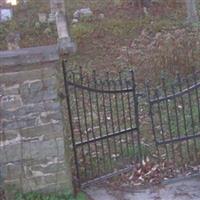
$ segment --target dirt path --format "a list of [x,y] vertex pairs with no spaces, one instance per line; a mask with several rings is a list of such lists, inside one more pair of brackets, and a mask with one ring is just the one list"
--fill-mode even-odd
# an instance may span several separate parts
[[141,190],[119,190],[117,191],[107,187],[106,188],[102,186],[94,186],[94,185],[86,189],[85,190],[88,195],[94,200],[200,200],[200,176],[196,176],[190,178],[173,181],[170,181],[169,183],[156,186]]

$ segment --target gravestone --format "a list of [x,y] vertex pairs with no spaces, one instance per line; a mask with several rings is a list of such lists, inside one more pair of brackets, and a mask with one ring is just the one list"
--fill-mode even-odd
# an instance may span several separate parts
[[8,21],[12,19],[13,13],[11,8],[0,8],[0,22],[3,22]]
[[89,8],[82,8],[80,9],[75,11],[73,15],[74,19],[78,19],[78,20],[82,18],[87,18],[92,16],[93,14],[92,10]]
[[55,22],[56,18],[56,14],[58,11],[62,11],[65,15],[65,5],[64,0],[50,0],[50,7],[51,11],[50,12],[48,21],[51,23],[51,22]]
[[8,50],[13,50],[20,49],[19,43],[20,41],[20,33],[16,32],[12,32],[10,33],[9,33],[6,39],[7,43]]
[[45,13],[38,13],[38,16],[39,22],[43,23],[47,22],[47,14]]

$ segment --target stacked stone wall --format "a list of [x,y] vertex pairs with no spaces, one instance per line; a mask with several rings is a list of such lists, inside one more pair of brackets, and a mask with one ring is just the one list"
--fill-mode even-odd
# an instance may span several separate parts
[[44,63],[29,64],[21,66],[0,66],[0,180],[3,180],[3,184],[7,186],[13,186],[23,190],[24,192],[36,190],[46,190],[51,191],[57,189],[70,187],[69,169],[67,169],[65,153],[65,140],[64,127],[62,118],[61,105],[58,97],[59,81],[58,73],[59,61],[53,61],[49,62],[45,61]]

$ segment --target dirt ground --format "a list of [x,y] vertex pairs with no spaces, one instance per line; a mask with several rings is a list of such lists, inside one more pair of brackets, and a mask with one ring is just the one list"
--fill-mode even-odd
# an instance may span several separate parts
[[93,185],[85,189],[85,192],[94,200],[199,200],[200,198],[200,175],[197,175],[192,177],[188,177],[171,180],[160,185],[150,187],[142,189],[124,189],[114,190],[111,188],[107,187],[103,187],[101,183],[101,185]]

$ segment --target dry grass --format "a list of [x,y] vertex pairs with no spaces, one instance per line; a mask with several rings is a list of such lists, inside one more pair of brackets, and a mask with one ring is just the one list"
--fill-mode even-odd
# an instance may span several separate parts
[[[78,46],[78,50],[77,54],[69,58],[70,67],[74,67],[82,65],[87,72],[90,72],[94,69],[101,73],[108,71],[112,73],[115,73],[121,70],[127,70],[131,68],[135,69],[139,82],[144,81],[144,78],[151,76],[151,79],[155,80],[165,71],[170,74],[174,74],[178,70],[185,74],[190,73],[191,66],[196,66],[199,62],[198,56],[199,48],[198,44],[199,38],[199,32],[197,27],[187,28],[184,23],[185,21],[185,17],[184,8],[179,6],[175,6],[171,3],[168,7],[164,2],[163,6],[156,5],[149,10],[150,16],[142,16],[141,11],[127,0],[120,4],[115,4],[111,1],[105,5],[105,3],[98,5],[99,1],[85,1],[81,0],[77,3],[81,7],[91,7],[94,12],[94,16],[92,19],[84,20],[71,26],[72,35]],[[136,41],[141,44],[138,48],[142,55],[139,58],[131,51],[134,50],[131,45]],[[158,45],[150,49],[150,44],[155,41],[155,37],[159,36],[161,34],[160,39],[157,40]],[[105,17],[103,20],[99,20],[98,17],[99,13],[104,13]],[[144,41],[144,37],[148,37],[150,41],[146,45]],[[185,32],[178,36],[176,35],[181,31]],[[69,5],[70,12],[74,5]],[[169,33],[171,38],[166,38]]]
[[[80,8],[86,7],[90,7],[94,14],[91,18],[82,20],[75,24],[70,24],[72,36],[78,45],[78,52],[74,55],[70,57],[68,62],[71,68],[82,65],[86,71],[90,72],[94,69],[101,73],[108,71],[115,73],[121,70],[135,68],[139,82],[143,80],[151,71],[156,71],[151,78],[155,79],[158,78],[159,74],[163,69],[167,69],[170,73],[182,68],[187,74],[191,65],[197,65],[199,62],[197,49],[200,47],[193,44],[198,40],[198,30],[191,31],[189,28],[179,42],[164,41],[167,33],[174,34],[176,29],[180,29],[185,28],[184,22],[185,18],[184,8],[170,0],[168,2],[164,1],[159,5],[154,5],[149,11],[149,16],[144,16],[141,9],[130,0],[121,1],[119,0],[108,0],[104,1],[96,0],[66,0],[66,5],[70,22],[74,11]],[[0,49],[6,49],[5,36],[11,31],[20,31],[22,39],[21,42],[21,47],[26,47],[51,44],[55,43],[57,36],[55,26],[46,24],[37,24],[37,11],[47,12],[49,8],[44,6],[40,6],[39,0],[34,5],[32,0],[28,8],[28,12],[19,8],[16,11],[16,15],[22,17],[17,17],[12,21],[2,25],[0,28]],[[138,47],[138,50],[142,50],[143,55],[139,60],[130,52],[134,49],[131,46],[135,40],[139,40],[139,43],[142,43],[141,33],[145,32],[152,42],[159,33],[162,34],[159,49],[154,48],[153,51]],[[103,13],[105,17],[99,20],[99,13]],[[127,47],[130,53],[125,56],[124,54]]]

